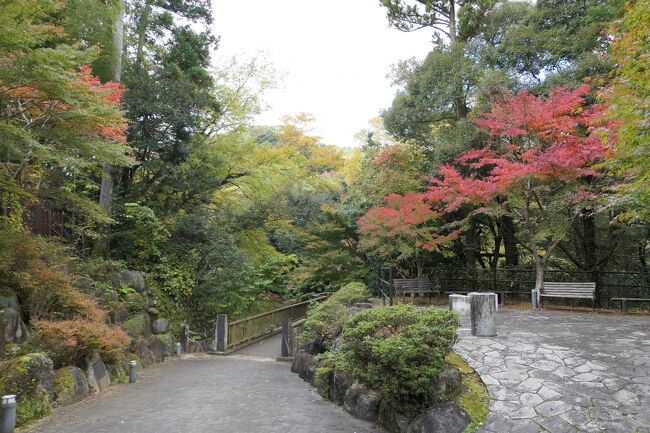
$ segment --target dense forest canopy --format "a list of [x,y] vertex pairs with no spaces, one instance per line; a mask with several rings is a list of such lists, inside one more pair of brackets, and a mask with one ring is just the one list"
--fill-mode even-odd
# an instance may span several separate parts
[[648,173],[648,34],[650,7],[648,0],[539,0],[535,2],[500,0],[380,0],[389,24],[399,31],[431,32],[431,52],[423,59],[405,59],[394,67],[387,80],[397,89],[393,103],[358,134],[356,148],[327,145],[310,131],[311,114],[289,112],[280,125],[255,125],[255,118],[264,108],[264,93],[278,84],[279,76],[270,64],[242,58],[214,65],[214,53],[219,51],[219,29],[213,29],[210,0],[0,0],[0,274],[2,289],[14,290],[25,307],[26,320],[47,329],[63,322],[105,324],[104,312],[117,309],[109,274],[129,268],[144,272],[156,306],[175,322],[207,323],[219,312],[240,316],[362,279],[374,288],[379,267],[392,264],[404,275],[436,274],[434,269],[459,269],[471,282],[479,272],[523,269],[536,273],[538,287],[548,270],[581,271],[574,278],[599,282],[599,297],[650,288],[647,258],[650,248]]

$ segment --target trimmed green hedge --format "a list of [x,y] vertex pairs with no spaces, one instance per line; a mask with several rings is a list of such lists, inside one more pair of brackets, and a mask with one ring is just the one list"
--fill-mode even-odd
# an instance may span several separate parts
[[369,295],[364,283],[354,282],[346,285],[333,294],[325,301],[317,305],[309,311],[304,327],[304,330],[300,337],[300,342],[303,347],[317,340],[324,350],[329,350],[334,342],[341,332],[344,324],[349,315],[349,305],[355,303],[367,301]]
[[422,407],[428,405],[428,387],[445,366],[445,357],[451,350],[457,338],[458,317],[455,313],[431,308],[420,311],[410,305],[399,305],[390,307],[375,308],[360,312],[352,317],[346,322],[342,333],[344,343],[339,351],[327,354],[324,358],[326,365],[341,369],[355,379],[371,388],[381,390],[385,398],[407,406]]

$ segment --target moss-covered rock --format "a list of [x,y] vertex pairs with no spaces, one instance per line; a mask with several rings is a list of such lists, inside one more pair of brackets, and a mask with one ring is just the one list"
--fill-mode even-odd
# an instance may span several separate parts
[[0,353],[2,353],[2,347],[9,343],[19,342],[25,340],[29,335],[28,329],[23,321],[19,312],[13,308],[9,307],[5,307],[4,309],[0,309]]
[[143,313],[139,313],[130,317],[120,324],[120,327],[124,329],[131,338],[138,339],[136,338],[147,336],[149,331],[149,318],[147,314]]
[[399,405],[392,400],[385,398],[381,400],[379,405],[378,418],[378,424],[380,425],[390,432],[395,433],[405,433],[411,423],[416,416],[416,414],[408,411],[403,407]]
[[51,412],[51,405],[54,395],[54,374],[52,360],[41,353],[31,353],[11,360],[0,363],[0,395],[13,394],[17,396],[17,407],[16,424],[21,425],[47,415]]
[[79,401],[85,398],[89,393],[89,387],[88,382],[82,370],[73,365],[54,371],[54,401],[56,405],[65,406]]

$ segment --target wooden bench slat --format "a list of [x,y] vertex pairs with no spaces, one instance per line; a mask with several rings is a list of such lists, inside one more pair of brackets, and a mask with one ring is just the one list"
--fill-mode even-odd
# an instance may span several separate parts
[[589,299],[595,301],[596,282],[544,282],[540,294],[540,298],[560,298],[583,299]]

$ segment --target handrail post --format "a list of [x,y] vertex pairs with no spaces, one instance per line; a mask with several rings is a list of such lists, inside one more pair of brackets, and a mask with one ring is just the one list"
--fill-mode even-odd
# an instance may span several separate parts
[[287,318],[282,320],[282,331],[281,354],[282,358],[288,358],[290,355],[290,349],[291,343],[290,344],[291,335],[291,318]]
[[217,317],[215,327],[215,332],[216,352],[225,352],[227,348],[228,342],[228,320],[226,314],[218,314]]
[[189,352],[189,327],[187,324],[183,323],[181,326],[180,337],[180,342],[182,350],[182,352],[187,353]]

